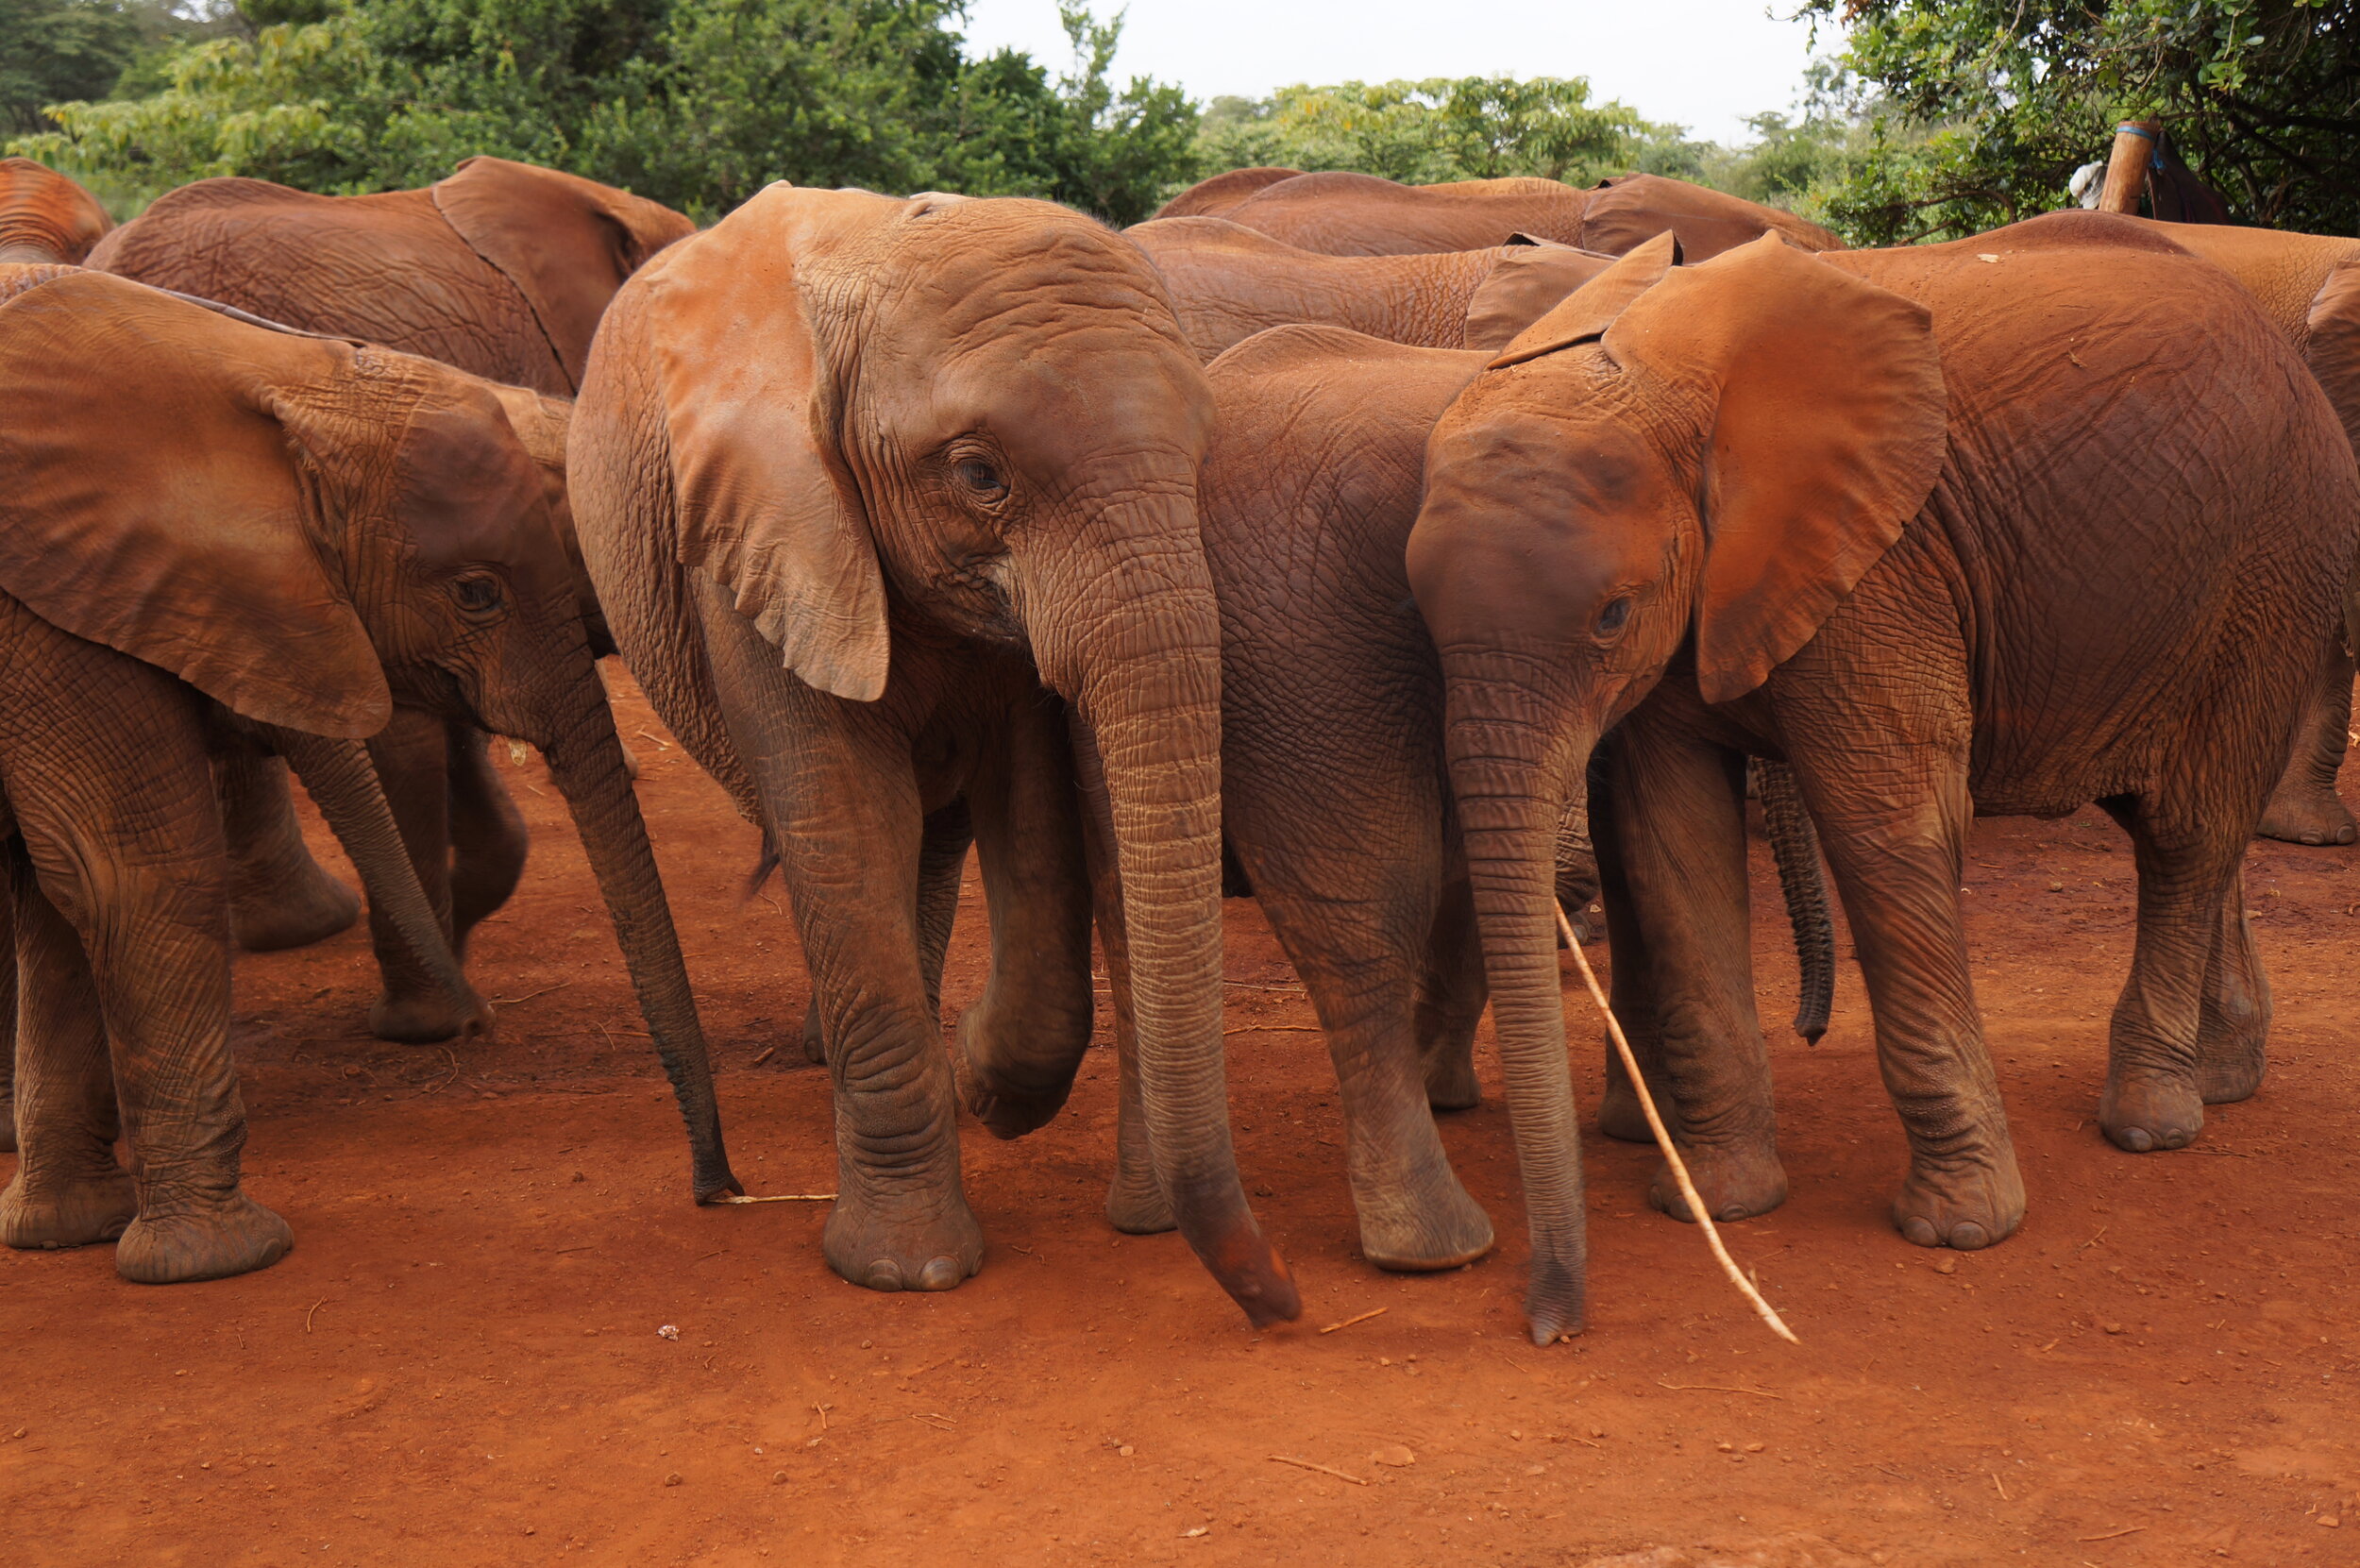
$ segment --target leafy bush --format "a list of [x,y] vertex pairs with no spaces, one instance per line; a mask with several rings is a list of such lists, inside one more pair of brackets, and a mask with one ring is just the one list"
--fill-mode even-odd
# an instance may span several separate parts
[[1146,215],[1167,187],[1193,177],[1196,109],[1177,89],[1138,78],[1120,90],[1106,78],[1121,23],[1098,24],[1080,3],[1061,8],[1077,56],[1071,73],[1058,79],[1014,51],[976,59],[965,56],[958,0],[259,0],[254,34],[196,43],[173,57],[161,89],[126,99],[56,104],[54,131],[15,138],[9,149],[79,171],[160,189],[209,176],[238,174],[341,194],[425,185],[469,154],[487,153],[559,167],[628,187],[709,221],[775,177],[814,185],[1036,194],[1076,204],[1121,224]]

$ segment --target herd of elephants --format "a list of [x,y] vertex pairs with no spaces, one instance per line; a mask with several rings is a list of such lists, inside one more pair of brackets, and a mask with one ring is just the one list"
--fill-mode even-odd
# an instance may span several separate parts
[[[957,1110],[1013,1138],[1057,1114],[1094,1033],[1093,940],[1103,955],[1121,1085],[1108,1220],[1129,1233],[1175,1229],[1256,1324],[1295,1317],[1300,1300],[1238,1179],[1223,1072],[1222,899],[1256,897],[1312,1000],[1340,1079],[1362,1256],[1390,1270],[1455,1268],[1493,1246],[1492,1223],[1452,1172],[1434,1113],[1475,1104],[1474,1033],[1490,1006],[1527,1210],[1533,1341],[1582,1326],[1586,1211],[1559,962],[1564,919],[1603,907],[1614,1005],[1713,1218],[1761,1215],[1785,1197],[1747,923],[1746,797],[1760,794],[1804,966],[1804,1031],[1824,1029],[1834,952],[1827,881],[1846,914],[1910,1160],[1891,1212],[1910,1242],[1980,1249],[2016,1230],[2027,1201],[1970,983],[1958,885],[1972,817],[2105,808],[2135,846],[2138,928],[2097,1120],[2124,1152],[2176,1151],[2262,1080],[2270,1005],[2239,877],[2250,836],[2352,843],[2335,790],[2354,676],[2346,614],[2360,534],[2360,241],[2065,211],[1956,242],[1864,252],[1790,214],[1656,176],[1406,186],[1355,174],[1250,168],[1205,181],[1126,231],[1045,201],[769,187],[712,226],[577,176],[480,157],[427,190],[330,197],[230,177],[173,190],[120,227],[74,180],[19,158],[0,162],[0,829],[17,1171],[0,1201],[0,1239],[22,1249],[112,1242],[123,1277],[156,1284],[235,1275],[283,1256],[290,1227],[240,1189],[245,1123],[228,1037],[232,951],[295,947],[350,927],[362,902],[307,851],[289,791],[297,776],[363,881],[383,988],[369,1023],[396,1041],[481,1034],[491,1020],[458,954],[519,880],[527,835],[486,750],[493,734],[536,746],[569,807],[686,1126],[698,1201],[736,1197],[698,1010],[598,661],[617,654],[677,739],[736,803],[787,887],[814,995],[803,1045],[832,1076],[839,1172],[825,1259],[870,1289],[949,1290],[979,1269],[984,1236],[961,1191]],[[990,979],[943,1044],[939,979],[970,848],[989,911]],[[1599,1129],[1645,1138],[1638,1092],[1610,1066]]]

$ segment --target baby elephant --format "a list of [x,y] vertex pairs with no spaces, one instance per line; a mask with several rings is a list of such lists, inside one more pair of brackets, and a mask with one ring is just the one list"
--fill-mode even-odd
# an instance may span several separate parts
[[[735,1188],[721,1153],[705,1054],[670,921],[574,599],[573,575],[549,517],[545,482],[493,387],[430,361],[236,320],[200,304],[96,273],[33,266],[0,270],[0,832],[11,861],[26,1021],[15,1118],[23,1160],[0,1209],[0,1239],[18,1246],[76,1245],[119,1235],[118,1269],[148,1283],[215,1277],[268,1265],[290,1245],[286,1225],[238,1190],[244,1120],[228,1054],[228,867],[209,760],[226,730],[255,733],[294,761],[331,813],[341,793],[375,802],[356,860],[406,900],[405,924],[454,994],[467,994],[357,745],[403,704],[533,741],[573,808],[656,1041],[682,1091],[700,1196]],[[134,1159],[127,1183],[110,1155],[118,1104]]]

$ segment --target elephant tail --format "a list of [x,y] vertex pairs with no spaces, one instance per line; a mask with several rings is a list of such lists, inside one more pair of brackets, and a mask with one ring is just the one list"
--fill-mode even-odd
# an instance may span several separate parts
[[1816,1044],[1829,1025],[1835,978],[1834,935],[1818,841],[1791,768],[1785,764],[1758,758],[1756,765],[1760,799],[1796,949],[1801,983],[1795,1029],[1806,1041]]

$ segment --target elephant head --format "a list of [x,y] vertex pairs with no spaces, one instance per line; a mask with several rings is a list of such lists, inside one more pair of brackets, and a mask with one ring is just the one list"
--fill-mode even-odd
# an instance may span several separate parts
[[11,424],[11,445],[36,459],[44,493],[13,495],[20,522],[0,544],[0,582],[55,625],[166,668],[246,718],[308,735],[360,739],[382,728],[396,702],[457,717],[539,747],[572,810],[649,1025],[688,1119],[699,1199],[737,1189],[723,1155],[705,1048],[666,904],[578,607],[578,575],[552,526],[547,482],[489,384],[433,362],[339,340],[255,326],[149,288],[96,273],[64,273],[9,301],[0,352],[11,386],[44,416]]
[[1562,804],[1580,805],[1591,749],[1688,651],[1706,701],[1740,699],[1807,642],[1923,506],[1946,460],[1946,393],[1929,315],[1922,307],[1766,237],[1696,267],[1676,267],[1677,244],[1667,234],[1644,244],[1520,334],[1448,409],[1429,438],[1424,500],[1408,548],[1409,581],[1444,667],[1448,764],[1469,860],[1531,1226],[1534,1260],[1526,1310],[1537,1343],[1580,1324],[1584,1294],[1580,1171],[1556,957],[1554,851]]
[[[802,190],[780,184],[653,261],[620,292],[596,345],[570,449],[583,551],[626,657],[652,692],[703,665],[693,636],[651,609],[650,582],[703,573],[807,685],[854,702],[878,700],[890,680],[894,626],[1026,650],[1104,766],[1132,961],[1141,1083],[1155,1156],[1182,1230],[1201,1257],[1257,1323],[1295,1314],[1295,1290],[1245,1204],[1231,1149],[1222,1054],[1218,616],[1197,528],[1196,474],[1212,421],[1211,395],[1150,265],[1138,249],[1089,220],[1046,202]],[[712,735],[697,739],[683,736],[751,809],[751,789]],[[665,706],[687,716],[700,704],[690,679]]]
[[80,263],[113,225],[110,214],[91,193],[75,180],[27,158],[0,157],[0,263]]

